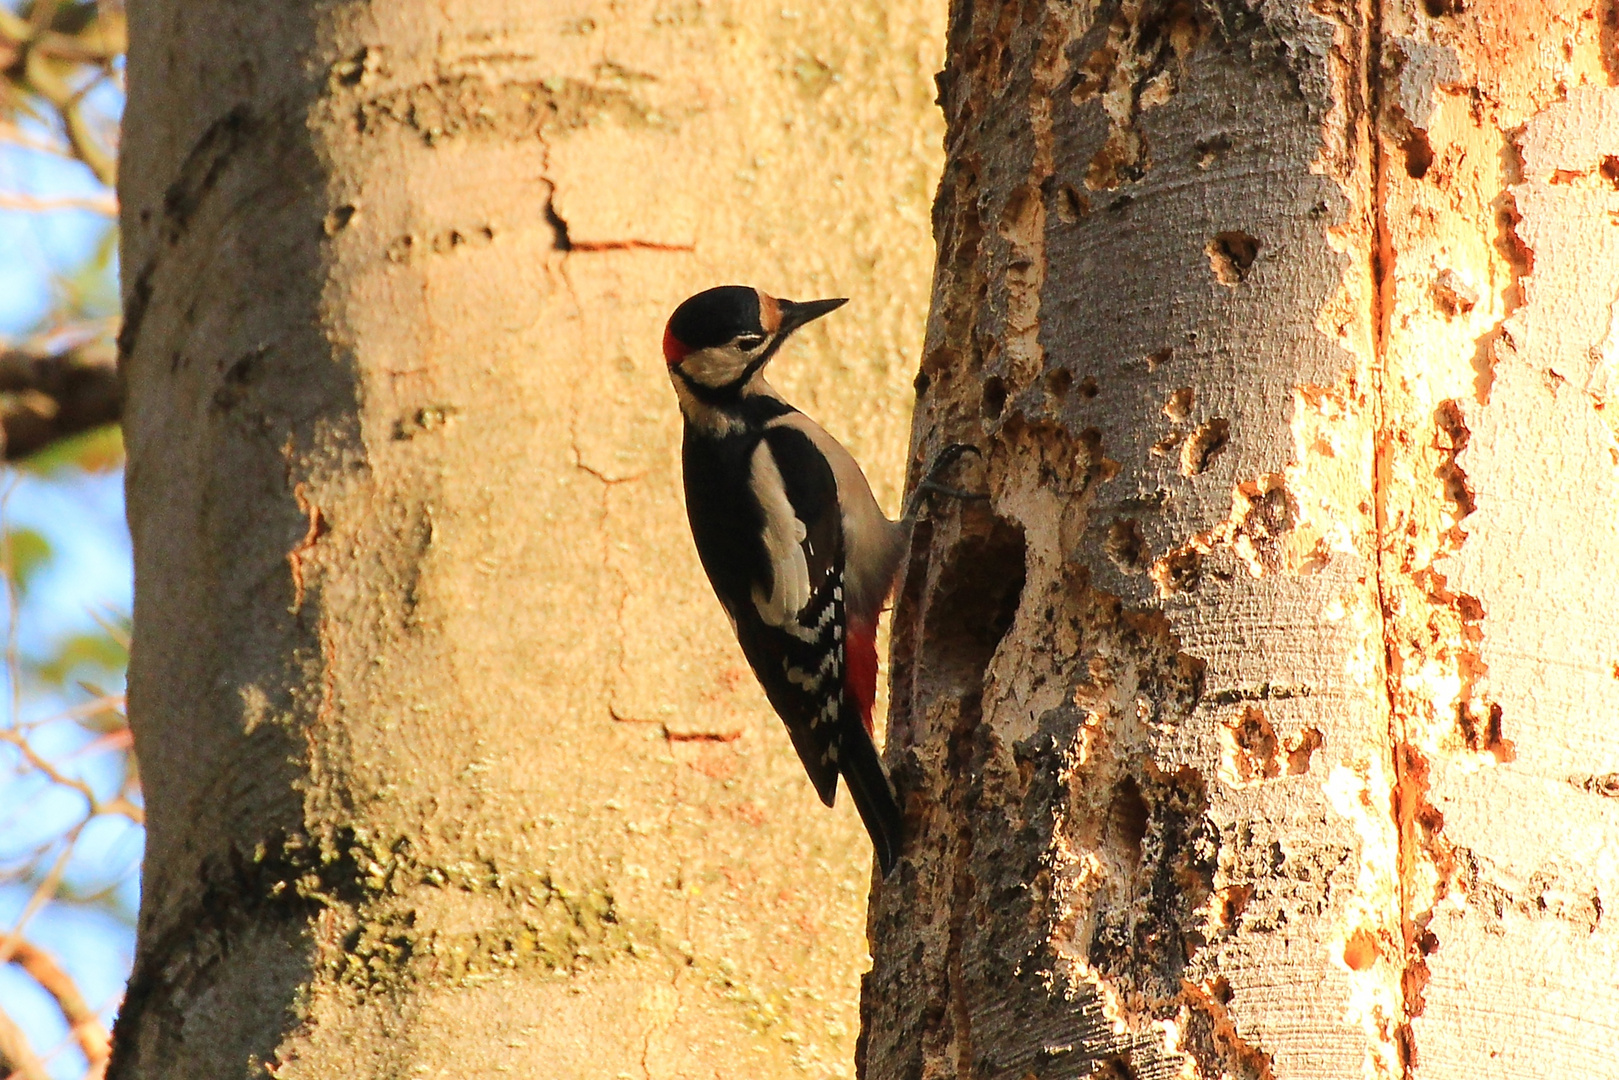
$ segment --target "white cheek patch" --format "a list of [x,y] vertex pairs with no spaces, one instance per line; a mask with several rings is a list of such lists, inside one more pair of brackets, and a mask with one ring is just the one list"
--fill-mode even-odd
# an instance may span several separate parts
[[767,443],[761,442],[754,452],[751,464],[750,487],[765,515],[764,541],[772,572],[771,590],[768,595],[756,584],[752,597],[761,618],[767,625],[782,628],[794,622],[798,614],[809,602],[811,593],[808,568],[802,545],[807,533],[806,526],[797,517],[787,497],[783,479]]
[[720,387],[730,384],[741,376],[749,361],[746,356],[729,347],[721,346],[692,352],[682,361],[681,368],[689,378],[701,385],[709,387]]

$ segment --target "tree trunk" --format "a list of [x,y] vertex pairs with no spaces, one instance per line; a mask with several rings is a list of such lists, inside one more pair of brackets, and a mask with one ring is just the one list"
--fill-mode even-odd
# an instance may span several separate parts
[[863,1011],[866,1077],[1497,1077],[1610,1075],[1619,1052],[1619,857],[1619,634],[1619,429],[1607,400],[1619,387],[1619,17],[1611,4],[1124,2],[954,5],[943,86],[948,156],[935,216],[940,255],[912,443],[977,442],[990,501],[943,509],[917,544],[897,617],[890,751],[916,825],[911,858],[878,896]]
[[891,506],[898,501],[913,358],[920,352],[927,279],[926,209],[940,134],[929,81],[944,14],[921,2],[742,3],[221,4],[150,0],[133,7],[122,187],[129,512],[136,553],[136,638],[128,688],[151,823],[136,962],[116,1036],[115,1077],[138,1077],[677,1076],[851,1075],[870,851],[851,806],[823,813],[709,593],[686,530],[678,485],[678,414],[659,353],[664,318],[687,293],[735,280],[793,297],[852,295],[849,311],[815,326],[777,364],[778,384],[848,438]]

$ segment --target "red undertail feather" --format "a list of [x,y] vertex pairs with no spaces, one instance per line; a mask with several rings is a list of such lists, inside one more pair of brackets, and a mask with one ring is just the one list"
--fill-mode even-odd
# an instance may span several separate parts
[[873,731],[872,713],[875,697],[878,666],[876,647],[876,629],[874,624],[850,617],[847,630],[845,688],[859,707],[863,724],[869,736]]

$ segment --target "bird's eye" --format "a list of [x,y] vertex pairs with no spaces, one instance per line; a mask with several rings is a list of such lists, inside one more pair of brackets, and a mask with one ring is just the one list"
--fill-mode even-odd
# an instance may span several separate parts
[[735,344],[743,351],[751,351],[761,345],[765,339],[763,335],[758,335],[750,334],[741,336],[736,339]]

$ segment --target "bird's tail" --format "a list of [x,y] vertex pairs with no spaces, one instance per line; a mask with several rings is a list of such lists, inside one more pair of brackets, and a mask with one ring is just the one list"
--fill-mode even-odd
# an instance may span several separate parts
[[857,718],[849,717],[842,727],[839,749],[840,767],[851,796],[871,839],[882,876],[886,877],[897,862],[903,846],[903,820],[875,746]]

